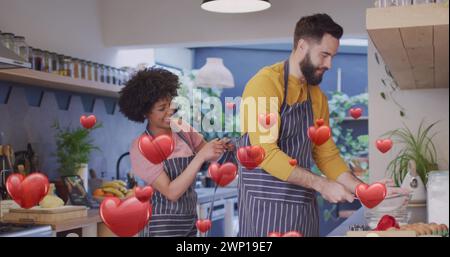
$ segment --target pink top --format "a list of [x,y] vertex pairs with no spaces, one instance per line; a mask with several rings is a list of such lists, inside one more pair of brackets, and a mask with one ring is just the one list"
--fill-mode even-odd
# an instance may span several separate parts
[[[146,182],[146,183],[151,185],[156,179],[163,171],[164,167],[164,162],[157,164],[153,164],[143,156],[139,150],[138,145],[139,138],[140,136],[133,140],[130,150],[130,155],[132,170],[134,174]],[[186,157],[190,157],[194,154],[189,146],[176,132],[172,132],[172,137],[174,141],[174,150],[168,158]],[[195,130],[190,132],[182,132],[185,138],[190,144],[195,149],[202,144],[203,140],[203,136]]]

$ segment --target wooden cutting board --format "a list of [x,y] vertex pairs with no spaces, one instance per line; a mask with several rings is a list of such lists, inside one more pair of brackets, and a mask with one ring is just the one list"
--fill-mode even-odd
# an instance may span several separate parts
[[11,208],[8,213],[4,213],[3,219],[4,221],[15,222],[28,222],[42,224],[48,224],[64,220],[78,218],[87,217],[87,207],[83,206],[63,206],[55,208],[42,208],[37,206],[30,209],[16,208]]
[[346,235],[348,236],[346,237],[368,237],[372,236],[377,237],[415,237],[417,236],[415,231],[411,230],[399,230],[395,231],[348,231]]

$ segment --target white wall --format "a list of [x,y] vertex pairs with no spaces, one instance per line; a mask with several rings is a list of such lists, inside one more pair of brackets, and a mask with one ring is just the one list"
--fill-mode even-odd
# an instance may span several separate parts
[[192,50],[185,48],[154,48],[155,56],[155,62],[168,65],[182,69],[191,70],[193,67],[193,62],[194,54]]
[[374,57],[375,48],[370,40],[368,51],[368,74],[369,96],[369,131],[370,143],[369,147],[370,179],[372,182],[384,177],[388,163],[394,158],[400,147],[395,145],[389,152],[383,154],[378,151],[375,146],[375,141],[384,133],[390,130],[402,127],[404,122],[413,132],[417,132],[420,122],[424,119],[427,125],[435,121],[441,120],[432,131],[441,133],[432,140],[437,148],[439,169],[448,171],[449,149],[449,89],[407,90],[397,91],[395,95],[396,101],[406,109],[406,116],[402,119],[399,114],[398,108],[391,100],[387,101],[383,99],[379,94],[384,90],[380,79],[385,77],[384,65],[378,65]]
[[84,59],[91,60],[111,65],[114,65],[117,48],[105,47],[103,43],[97,1],[92,0],[0,0],[0,29],[4,32],[8,31],[20,35],[25,36],[28,44],[37,48],[46,49],[60,53]]
[[106,45],[111,46],[136,45],[150,45],[155,47],[180,46],[197,46],[263,41],[291,40],[295,25],[300,17],[320,12],[328,13],[345,28],[345,36],[351,37],[355,36],[360,37],[366,35],[365,24],[365,8],[373,6],[373,0],[271,0],[272,5],[270,9],[261,12],[244,14],[221,14],[208,12],[200,9],[200,0],[99,0],[104,40]]

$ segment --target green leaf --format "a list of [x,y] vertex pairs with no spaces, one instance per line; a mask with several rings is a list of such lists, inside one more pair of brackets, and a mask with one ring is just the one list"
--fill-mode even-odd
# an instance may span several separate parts
[[380,94],[382,98],[386,100],[386,96],[384,92],[381,92]]

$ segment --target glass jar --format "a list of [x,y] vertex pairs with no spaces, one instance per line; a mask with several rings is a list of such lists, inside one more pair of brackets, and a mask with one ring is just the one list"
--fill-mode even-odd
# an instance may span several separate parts
[[33,65],[35,70],[39,71],[43,71],[45,65],[44,62],[44,54],[42,50],[38,49],[33,49]]
[[14,34],[12,33],[2,33],[2,43],[4,46],[12,51],[14,51]]
[[428,173],[427,192],[427,201],[428,223],[446,224],[449,227],[449,171],[432,171]]
[[113,67],[111,67],[111,82],[113,85],[117,85],[118,81],[118,76],[117,69]]
[[77,58],[72,58],[73,68],[73,76],[71,77],[76,78],[80,78],[80,60]]
[[100,64],[99,67],[98,71],[99,69],[99,72],[100,82],[105,83],[105,66],[102,64]]
[[50,52],[51,62],[50,61],[51,72],[54,74],[59,74],[59,59],[58,54],[54,52]]
[[29,57],[28,56],[28,61],[31,65],[31,69],[35,69],[34,64],[34,60],[33,49],[32,47],[28,47]]
[[80,74],[80,78],[82,79],[86,79],[87,76],[86,75],[87,71],[85,70],[87,69],[86,62],[85,60],[80,60],[79,62]]
[[43,51],[44,60],[43,63],[44,64],[43,67],[43,71],[46,72],[50,72],[48,73],[52,72],[51,67],[51,55],[49,51]]
[[22,59],[27,60],[29,59],[29,47],[26,43],[25,41],[25,37],[19,36],[15,36],[14,39],[14,50]]
[[95,63],[92,63],[93,79],[93,81],[97,81],[96,82],[100,81],[99,68],[99,64],[94,62]]
[[105,83],[111,84],[109,83],[111,83],[111,67],[109,66],[105,66]]
[[62,55],[59,55],[60,69],[60,75],[69,77],[73,77],[73,62],[71,57]]
[[93,66],[91,61],[87,61],[86,64],[86,79],[90,81],[93,81]]

